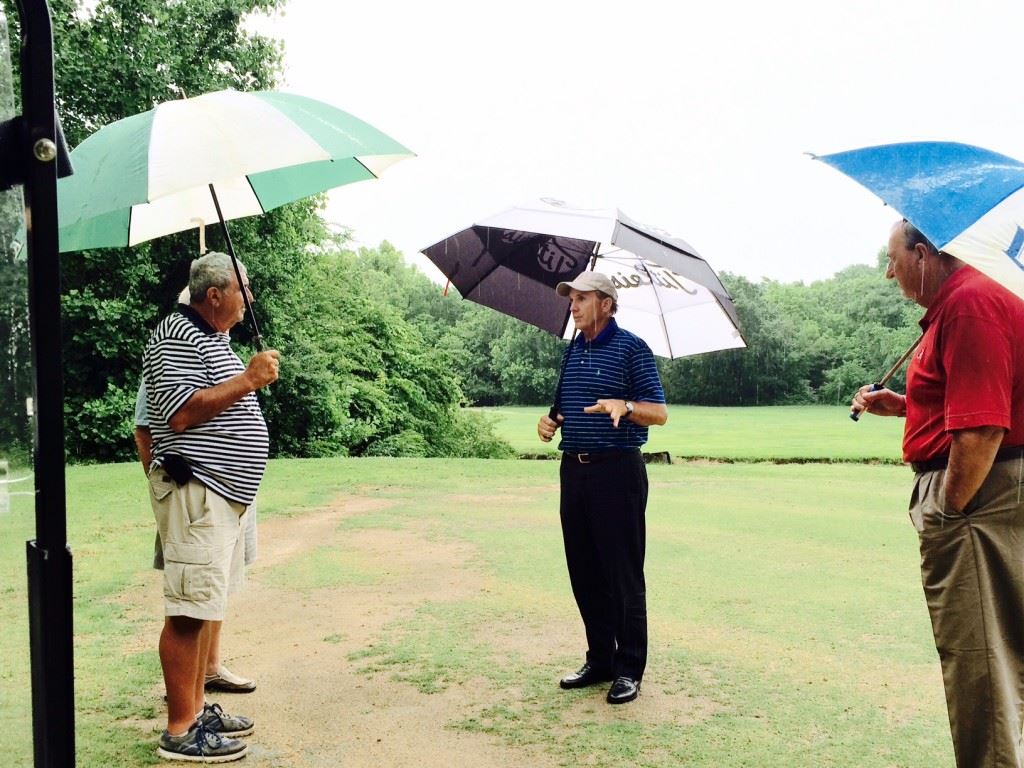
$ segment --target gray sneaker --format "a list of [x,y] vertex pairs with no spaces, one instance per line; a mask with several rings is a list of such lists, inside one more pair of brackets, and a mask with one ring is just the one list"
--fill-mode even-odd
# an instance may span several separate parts
[[183,736],[172,736],[165,729],[159,740],[157,753],[160,758],[173,761],[185,761],[201,763],[221,763],[233,761],[245,757],[248,747],[244,742],[234,739],[226,738],[212,731],[201,723],[197,722]]
[[254,721],[250,718],[237,715],[232,715],[225,713],[219,704],[212,704],[206,703],[203,713],[199,718],[199,723],[211,731],[225,737],[234,738],[250,735],[254,730]]

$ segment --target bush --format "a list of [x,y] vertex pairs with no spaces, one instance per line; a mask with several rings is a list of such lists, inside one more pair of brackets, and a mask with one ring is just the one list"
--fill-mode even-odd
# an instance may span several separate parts
[[428,446],[423,436],[413,430],[405,430],[401,432],[370,443],[365,452],[365,456],[377,456],[400,457],[419,458],[427,456]]
[[498,459],[515,458],[515,452],[507,441],[495,434],[495,420],[480,412],[459,409],[453,416],[446,455],[462,458],[479,458]]

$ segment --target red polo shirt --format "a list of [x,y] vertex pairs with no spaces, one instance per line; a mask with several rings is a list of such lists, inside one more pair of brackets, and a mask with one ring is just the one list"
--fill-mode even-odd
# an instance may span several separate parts
[[924,336],[908,368],[903,456],[905,461],[922,461],[949,454],[953,431],[986,426],[1002,427],[1008,430],[1003,439],[1003,446],[1024,445],[1024,301],[968,265],[956,271],[947,279],[920,322]]

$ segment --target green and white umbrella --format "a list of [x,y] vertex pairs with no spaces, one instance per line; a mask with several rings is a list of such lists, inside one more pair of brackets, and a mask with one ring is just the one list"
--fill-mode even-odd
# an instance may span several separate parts
[[216,222],[260,214],[292,201],[350,183],[374,178],[394,163],[414,153],[372,126],[335,107],[307,97],[279,92],[242,92],[227,90],[160,104],[152,110],[111,123],[90,136],[71,152],[75,173],[57,184],[61,252],[104,247],[131,246],[161,236]]

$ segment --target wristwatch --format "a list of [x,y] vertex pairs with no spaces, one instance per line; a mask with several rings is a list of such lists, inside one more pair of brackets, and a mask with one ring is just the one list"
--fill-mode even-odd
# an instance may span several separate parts
[[630,417],[634,414],[635,407],[633,402],[626,400],[624,403],[626,410],[626,416]]

